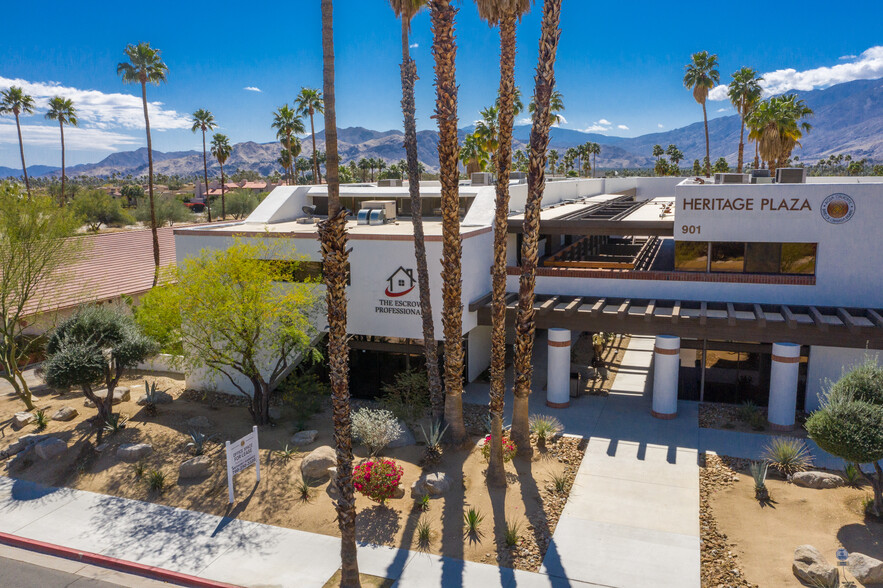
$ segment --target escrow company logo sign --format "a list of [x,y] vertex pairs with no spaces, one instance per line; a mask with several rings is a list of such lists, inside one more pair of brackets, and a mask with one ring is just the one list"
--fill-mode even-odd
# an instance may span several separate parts
[[415,270],[411,268],[406,268],[399,266],[386,280],[386,286],[383,297],[379,299],[375,308],[375,313],[387,315],[421,315],[421,310],[420,302],[416,300],[408,300],[403,297],[415,290],[416,285]]
[[823,200],[820,210],[822,217],[828,222],[834,224],[841,224],[850,220],[855,212],[855,205],[854,201],[849,195],[842,193],[836,193],[828,196]]
[[387,286],[385,290],[385,296],[393,298],[400,297],[409,293],[414,289],[416,282],[413,275],[413,269],[406,269],[400,266],[394,273],[387,278]]

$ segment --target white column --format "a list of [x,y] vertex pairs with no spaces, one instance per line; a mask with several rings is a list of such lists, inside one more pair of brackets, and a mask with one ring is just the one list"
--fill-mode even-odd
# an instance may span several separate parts
[[790,430],[794,428],[800,355],[800,346],[793,343],[774,343],[772,349],[772,356],[768,413],[768,420],[773,430]]
[[679,353],[680,349],[680,338],[672,335],[658,335],[655,340],[654,353],[652,415],[657,418],[664,419],[674,419],[677,415],[678,380],[680,363]]
[[553,408],[567,408],[570,403],[570,370],[571,348],[571,330],[562,328],[549,328],[548,333],[547,393],[546,406]]

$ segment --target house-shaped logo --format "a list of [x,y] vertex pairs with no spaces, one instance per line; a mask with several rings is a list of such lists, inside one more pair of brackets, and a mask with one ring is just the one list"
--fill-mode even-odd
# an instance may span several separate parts
[[389,297],[399,297],[407,294],[414,289],[416,282],[413,275],[413,269],[406,269],[400,266],[394,273],[387,278],[387,287],[384,294]]

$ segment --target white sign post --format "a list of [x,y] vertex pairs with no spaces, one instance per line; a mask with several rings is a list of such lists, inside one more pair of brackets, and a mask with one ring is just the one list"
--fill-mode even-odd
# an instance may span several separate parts
[[226,449],[229,503],[234,503],[234,476],[244,470],[254,465],[256,470],[256,479],[260,482],[260,465],[258,439],[258,427],[254,426],[252,432],[232,443],[229,441],[226,442]]

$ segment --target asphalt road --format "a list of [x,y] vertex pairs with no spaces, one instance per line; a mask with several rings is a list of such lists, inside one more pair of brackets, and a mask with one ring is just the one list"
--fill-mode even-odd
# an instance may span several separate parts
[[121,584],[115,584],[53,569],[17,560],[0,557],[0,588],[30,588],[34,587],[49,588],[117,588]]

